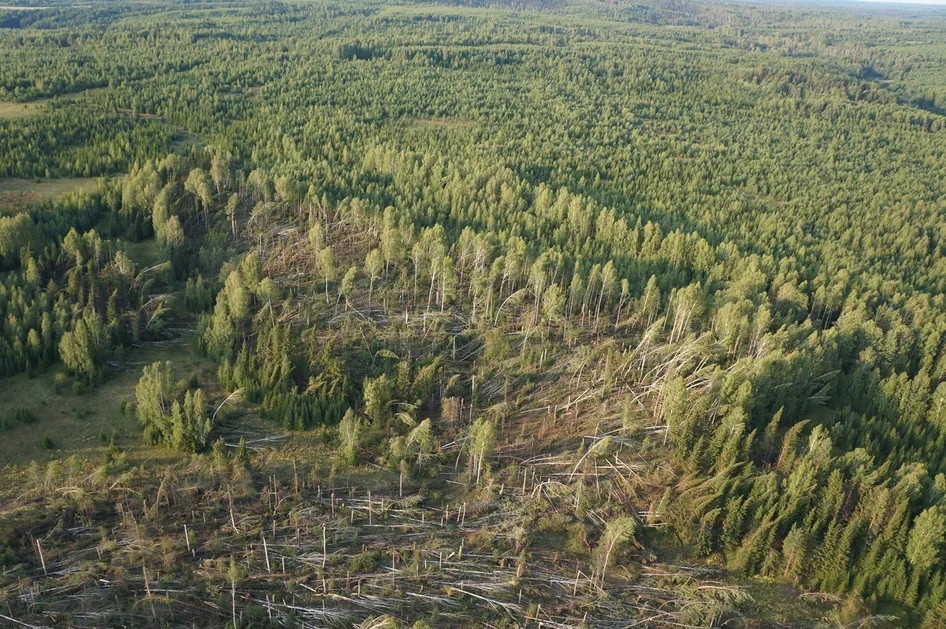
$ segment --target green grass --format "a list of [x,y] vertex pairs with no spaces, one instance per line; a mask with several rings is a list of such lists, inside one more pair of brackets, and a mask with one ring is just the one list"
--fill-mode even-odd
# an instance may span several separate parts
[[40,101],[36,101],[24,103],[20,103],[5,101],[0,101],[0,119],[5,120],[17,120],[31,117],[39,114],[45,109],[46,103],[45,99]]
[[66,194],[82,190],[91,190],[98,186],[98,178],[63,178],[41,179],[0,178],[0,210],[21,210],[32,205],[46,201],[56,200]]
[[[46,98],[25,102],[0,101],[0,120],[18,120],[32,117],[41,114],[46,108],[50,100]],[[76,101],[105,92],[108,88],[92,88],[87,90],[71,93],[66,93],[55,96],[64,100]]]
[[[153,457],[155,452],[143,447],[140,429],[132,411],[122,414],[121,401],[134,402],[134,390],[144,365],[157,361],[171,360],[175,380],[186,379],[193,371],[212,402],[220,396],[214,390],[218,387],[212,363],[194,356],[186,339],[178,345],[135,349],[127,354],[118,371],[109,370],[107,382],[80,393],[73,390],[73,379],[69,378],[56,394],[56,375],[64,372],[59,364],[32,379],[21,374],[0,380],[0,420],[6,420],[0,432],[0,466],[27,464],[31,461],[45,462],[74,454],[89,457],[101,456],[107,447],[109,438],[114,437],[116,444],[139,455]],[[24,409],[36,417],[30,424],[13,419],[19,409]],[[48,448],[43,442],[47,436],[54,447]]]
[[157,243],[154,237],[146,240],[138,242],[132,242],[122,241],[121,245],[125,250],[130,258],[135,262],[139,271],[157,264],[161,262],[161,255]]
[[185,154],[195,146],[200,144],[200,136],[196,134],[188,132],[178,127],[174,127],[178,132],[178,137],[171,145],[171,150],[180,154]]

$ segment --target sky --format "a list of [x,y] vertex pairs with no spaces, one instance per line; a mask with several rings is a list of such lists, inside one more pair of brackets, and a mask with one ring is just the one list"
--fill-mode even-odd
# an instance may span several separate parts
[[863,2],[869,2],[878,3],[882,2],[886,3],[907,4],[939,5],[946,5],[946,0],[857,0]]
[[[840,4],[848,6],[860,4],[871,4],[875,5],[884,4],[909,5],[915,5],[946,7],[946,0],[840,0]],[[823,2],[818,0],[796,0],[803,4],[839,4],[837,0],[824,0]],[[769,0],[774,2],[778,5],[778,0]]]
[[[946,0],[793,0],[801,4],[815,5],[822,4],[836,5],[839,4],[850,6],[860,4],[870,4],[874,5],[887,4],[923,6],[929,6],[946,7]],[[766,0],[778,4],[780,0]],[[792,0],[787,0],[788,5],[792,3]]]

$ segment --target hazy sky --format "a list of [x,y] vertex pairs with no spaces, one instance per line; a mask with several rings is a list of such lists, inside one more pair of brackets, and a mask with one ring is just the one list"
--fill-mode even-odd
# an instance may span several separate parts
[[903,4],[906,3],[913,4],[936,5],[946,5],[946,0],[858,0],[865,2],[883,2]]
[[[876,4],[902,4],[946,6],[946,0],[841,0],[841,3],[849,6],[861,2]],[[801,0],[800,4],[819,4],[819,0]],[[836,4],[831,0],[827,0],[827,4]],[[778,0],[772,0],[775,4],[779,4]]]

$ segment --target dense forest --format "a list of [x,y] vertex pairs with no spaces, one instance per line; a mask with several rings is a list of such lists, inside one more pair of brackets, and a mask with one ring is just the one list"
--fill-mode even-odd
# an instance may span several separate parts
[[680,627],[945,626],[946,622],[946,151],[946,11],[933,7],[573,0],[170,2],[115,3],[0,6],[0,594],[0,625],[45,626]]

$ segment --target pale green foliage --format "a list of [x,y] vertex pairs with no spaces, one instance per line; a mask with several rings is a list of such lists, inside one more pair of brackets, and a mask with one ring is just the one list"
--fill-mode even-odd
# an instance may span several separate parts
[[638,322],[642,323],[648,327],[656,320],[659,312],[661,301],[661,296],[656,277],[652,275],[649,279],[644,291],[637,303],[638,310],[637,315]]
[[214,356],[227,356],[232,350],[232,344],[237,332],[233,320],[230,315],[230,311],[226,293],[222,291],[218,295],[214,310],[209,320],[209,324],[205,330],[202,339],[206,346],[208,353]]
[[255,293],[261,280],[263,271],[261,262],[258,255],[253,250],[241,259],[238,269],[244,284],[251,293]]
[[41,279],[40,272],[35,260],[32,255],[28,255],[23,262],[25,278],[28,284],[34,285],[38,285]]
[[307,234],[307,242],[312,251],[318,254],[325,247],[324,238],[324,231],[320,222],[316,221],[310,228]]
[[663,391],[662,419],[666,422],[668,434],[673,442],[678,445],[685,445],[687,437],[687,411],[689,404],[689,398],[684,380],[679,376],[666,382]]
[[182,402],[174,402],[171,413],[171,432],[169,445],[175,449],[185,452],[197,452],[203,449],[211,428],[210,418],[205,415],[205,404],[203,392],[198,388],[192,393],[187,391]]
[[608,523],[595,551],[597,562],[596,568],[599,580],[603,582],[605,576],[610,567],[615,556],[621,552],[628,542],[633,542],[638,526],[636,520],[627,516],[622,516],[612,520]]
[[23,213],[10,217],[0,217],[0,268],[7,266],[14,266],[18,258],[20,250],[25,247],[29,247],[35,243],[35,226],[27,214]]
[[400,629],[402,626],[398,620],[388,615],[385,615],[366,619],[356,626],[357,629]]
[[392,401],[393,389],[392,384],[386,374],[383,374],[377,378],[365,380],[363,397],[365,408],[365,414],[371,419],[375,421],[382,421],[387,418]]
[[338,427],[339,443],[338,453],[342,460],[347,464],[351,466],[355,465],[358,460],[358,451],[360,446],[362,431],[362,422],[350,408],[345,414]]
[[73,227],[63,239],[62,247],[64,252],[73,260],[77,267],[91,263],[96,266],[102,261],[105,251],[105,244],[94,229],[80,235]]
[[280,292],[279,288],[271,278],[266,277],[259,283],[259,287],[257,292],[261,303],[272,303],[278,301],[280,297]]
[[380,276],[384,265],[381,253],[379,249],[376,248],[369,251],[366,257],[364,269],[369,276],[369,290],[368,303],[370,308],[371,299],[375,282]]
[[163,245],[167,241],[167,237],[165,233],[165,228],[171,215],[171,191],[174,184],[167,184],[157,195],[151,208],[151,224],[154,229],[154,235],[158,239],[158,243]]
[[334,261],[333,250],[331,246],[327,246],[318,252],[318,271],[324,282],[325,293],[325,297],[327,304],[329,299],[328,292],[328,283],[336,279],[336,271]]
[[946,514],[940,506],[933,506],[920,513],[915,519],[909,538],[906,551],[908,560],[920,571],[926,571],[939,563],[941,553],[946,536]]
[[552,283],[546,290],[542,299],[542,309],[544,318],[550,326],[560,321],[564,312],[565,298],[564,292],[557,283]]
[[344,297],[348,306],[350,298],[353,294],[358,272],[358,266],[354,265],[347,270],[341,281],[339,289],[339,294]]
[[679,339],[689,331],[692,322],[702,316],[705,306],[701,287],[698,283],[689,285],[676,291],[672,298],[673,325],[669,339],[671,343]]
[[278,295],[278,289],[272,281],[261,280],[262,269],[258,256],[254,253],[249,253],[241,261],[237,268],[231,270],[226,276],[223,289],[218,294],[213,313],[208,322],[202,340],[210,354],[218,357],[227,356],[234,350],[234,344],[250,316],[254,296],[259,296],[265,299],[275,299]]
[[439,356],[435,360],[421,368],[417,373],[411,385],[410,393],[412,402],[419,406],[427,403],[433,391],[441,371],[442,361]]
[[163,230],[163,239],[165,244],[173,246],[177,246],[183,244],[185,240],[185,236],[183,228],[178,217],[176,216],[171,216],[167,221]]
[[217,192],[230,184],[231,170],[232,155],[229,151],[222,149],[215,151],[211,162],[210,175]]
[[141,169],[133,169],[122,181],[121,211],[124,215],[129,216],[146,210],[161,188],[161,179],[152,162],[148,161]]
[[795,580],[803,576],[806,563],[809,552],[809,541],[803,529],[797,526],[793,526],[783,541],[782,550],[784,561],[784,577]]
[[231,230],[231,235],[236,236],[236,224],[237,214],[240,198],[238,194],[234,193],[229,196],[225,209],[226,214],[230,222]]
[[394,225],[394,215],[393,208],[387,207],[384,213],[382,230],[381,235],[381,248],[386,269],[389,264],[398,262],[405,256],[406,252],[405,242],[400,230]]
[[390,446],[390,456],[393,461],[407,461],[418,468],[423,469],[435,456],[439,446],[433,431],[431,419],[425,419],[412,428],[406,436],[398,436],[391,439]]
[[60,357],[68,369],[89,383],[97,379],[100,372],[101,364],[105,357],[106,341],[106,335],[101,318],[94,310],[88,309],[83,312],[81,318],[77,320],[73,329],[64,333],[59,344]]
[[137,416],[143,427],[146,441],[153,444],[160,443],[184,452],[196,452],[203,449],[211,428],[210,418],[206,415],[205,398],[201,389],[186,392],[182,400],[175,400],[171,379],[170,363],[157,362],[145,367],[136,387]]
[[171,380],[170,363],[156,362],[143,368],[143,373],[135,388],[137,405],[136,410],[137,416],[144,429],[145,440],[151,443],[156,443],[162,440],[162,436],[171,432],[171,427],[169,421],[170,414],[173,403],[173,390]]
[[201,168],[195,168],[189,174],[184,186],[187,191],[195,195],[201,202],[203,209],[208,209],[213,197],[213,192],[212,183],[209,175]]
[[690,585],[677,588],[677,594],[685,600],[678,622],[684,626],[707,627],[728,626],[730,618],[740,618],[740,609],[754,602],[754,598],[744,589],[736,586],[706,586]]
[[485,340],[483,354],[483,364],[491,367],[506,359],[510,350],[510,345],[505,333],[501,328],[496,327],[489,330],[485,335]]
[[371,279],[377,279],[380,275],[383,268],[383,262],[381,252],[376,248],[370,250],[366,256],[365,263],[365,270]]
[[286,175],[275,177],[274,184],[276,193],[279,200],[286,203],[293,203],[298,200],[302,192],[296,180]]
[[469,459],[468,471],[470,479],[478,486],[483,475],[488,474],[489,470],[486,460],[491,454],[496,438],[496,430],[495,423],[478,417],[469,428],[468,439],[466,447]]
[[107,269],[113,271],[119,275],[129,279],[131,279],[135,272],[135,264],[125,251],[118,250],[115,254],[110,264]]
[[457,285],[457,277],[453,258],[449,256],[444,256],[439,270],[440,280],[440,300],[441,311],[443,311],[446,302],[452,298]]

